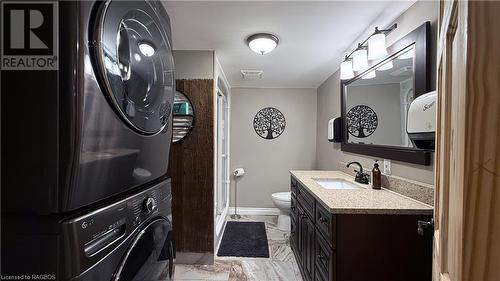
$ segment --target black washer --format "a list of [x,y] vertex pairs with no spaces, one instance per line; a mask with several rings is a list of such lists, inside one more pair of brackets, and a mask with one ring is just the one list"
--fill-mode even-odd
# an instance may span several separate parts
[[155,280],[165,280],[173,277],[168,275],[173,274],[173,259],[174,253],[173,240],[171,236],[172,230],[171,224],[165,219],[158,219],[151,222],[142,228],[131,244],[131,246],[127,251],[116,272],[113,279],[115,281],[132,281]]

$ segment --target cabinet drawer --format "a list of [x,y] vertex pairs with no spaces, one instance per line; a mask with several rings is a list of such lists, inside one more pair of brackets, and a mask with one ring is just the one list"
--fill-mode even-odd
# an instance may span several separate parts
[[316,227],[321,233],[329,245],[334,248],[336,247],[335,243],[336,233],[336,223],[335,216],[333,215],[327,210],[321,204],[317,203],[315,209],[315,216],[316,218],[315,223]]
[[315,250],[316,255],[315,260],[315,274],[317,280],[334,280],[335,274],[335,252],[325,240],[320,233],[316,229]]
[[297,197],[298,201],[301,205],[305,212],[311,219],[313,221],[315,221],[315,200],[313,196],[304,188],[299,184],[297,184],[297,190],[298,194]]

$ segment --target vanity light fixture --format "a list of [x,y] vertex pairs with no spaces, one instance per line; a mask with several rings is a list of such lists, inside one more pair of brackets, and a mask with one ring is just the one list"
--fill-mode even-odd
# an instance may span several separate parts
[[272,34],[268,33],[259,33],[251,35],[247,39],[247,44],[251,50],[257,53],[262,55],[267,54],[273,51],[277,46],[279,42],[279,41],[278,37]]
[[373,35],[369,38],[367,43],[369,52],[368,53],[368,59],[373,60],[382,58],[386,56],[387,56],[386,41],[386,34],[379,30],[378,27],[375,27],[375,31]]
[[341,63],[340,68],[340,79],[343,80],[350,79],[354,77],[353,67],[352,63],[352,59],[348,59],[347,56],[344,61]]
[[364,70],[368,68],[368,62],[367,49],[360,44],[358,44],[358,48],[354,51],[352,55],[353,61],[353,70],[356,71],[360,71]]
[[[398,27],[396,23],[387,29],[383,29],[381,30],[375,27],[375,32],[371,34],[368,38],[361,43],[359,43],[356,49],[346,56],[341,66],[341,79],[344,80],[354,78],[347,74],[349,69],[349,65],[350,64],[346,63],[352,59],[352,70],[357,71],[363,71],[369,67],[368,60],[373,60],[382,58],[387,56],[386,41],[386,35]],[[388,69],[392,68],[392,64],[384,65]],[[342,75],[343,71],[346,75]],[[386,70],[385,68],[380,70]]]

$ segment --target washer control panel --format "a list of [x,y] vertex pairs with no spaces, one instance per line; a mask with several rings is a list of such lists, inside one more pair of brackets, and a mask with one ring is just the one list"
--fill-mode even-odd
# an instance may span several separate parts
[[62,230],[67,238],[64,242],[65,252],[65,258],[73,258],[78,255],[81,262],[81,267],[75,272],[68,272],[68,276],[77,276],[110,253],[119,245],[124,241],[133,237],[135,232],[145,223],[155,218],[160,217],[167,218],[171,216],[171,183],[169,179],[126,198],[116,202],[110,203],[99,209],[73,219],[67,221],[62,224]]

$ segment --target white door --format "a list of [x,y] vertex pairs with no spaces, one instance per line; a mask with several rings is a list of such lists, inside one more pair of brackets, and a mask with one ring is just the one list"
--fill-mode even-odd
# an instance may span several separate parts
[[499,28],[500,3],[496,1],[442,1],[440,5],[440,17],[439,42],[437,55],[438,77],[438,116],[436,142],[436,173],[435,226],[433,268],[433,281],[500,281],[500,69],[500,34]]

